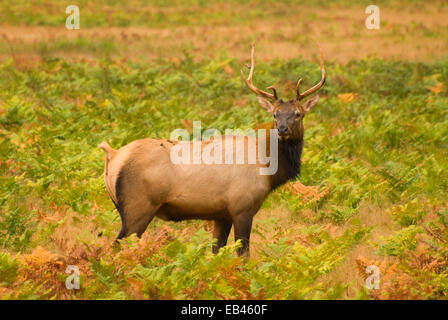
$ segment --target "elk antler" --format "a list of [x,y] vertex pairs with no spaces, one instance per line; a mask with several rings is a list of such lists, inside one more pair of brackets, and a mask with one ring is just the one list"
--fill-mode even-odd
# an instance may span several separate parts
[[321,70],[322,74],[320,82],[311,88],[300,94],[299,89],[302,79],[300,78],[297,83],[296,87],[296,91],[297,95],[296,96],[296,100],[300,101],[301,100],[307,96],[313,93],[323,86],[325,82],[326,78],[326,71],[325,73],[323,54],[320,45],[317,46],[319,46]]
[[275,88],[271,86],[266,89],[271,89],[273,90],[273,94],[264,91],[259,89],[253,85],[252,81],[252,77],[254,72],[254,63],[255,65],[254,57],[254,53],[255,47],[256,46],[252,45],[251,54],[251,63],[250,67],[248,66],[250,69],[249,75],[247,79],[244,78],[244,73],[242,69],[241,71],[241,75],[242,73],[243,78],[250,90],[251,90],[255,93],[269,99],[274,100],[272,101],[278,100],[277,93]]

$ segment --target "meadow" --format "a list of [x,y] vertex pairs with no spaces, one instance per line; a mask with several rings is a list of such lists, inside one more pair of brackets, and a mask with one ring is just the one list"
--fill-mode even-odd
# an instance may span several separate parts
[[[293,1],[230,1],[109,1],[102,5],[80,0],[81,30],[65,31],[65,1],[8,1],[0,4],[0,182],[0,299],[448,299],[448,33],[447,6],[441,1],[428,6],[422,1],[385,1],[383,26],[377,32],[365,29],[364,2],[305,1],[299,6]],[[275,84],[283,97],[292,97],[297,77],[303,77],[303,87],[310,87],[320,79],[316,42],[322,43],[328,77],[317,106],[305,118],[305,142],[300,177],[271,193],[254,219],[250,260],[237,256],[234,239],[216,255],[212,255],[212,223],[200,221],[167,222],[154,219],[141,239],[133,236],[113,246],[121,225],[119,215],[109,198],[103,181],[104,153],[96,146],[106,139],[115,149],[143,137],[167,138],[175,128],[191,129],[193,119],[202,121],[202,129],[257,128],[272,121],[272,117],[259,107],[256,97],[247,89],[239,71],[249,58],[250,42],[257,43],[257,68],[255,82],[261,88]],[[67,267],[77,265],[81,276],[80,290],[66,289]],[[374,265],[380,272],[380,287],[375,289],[366,288],[367,267]]]

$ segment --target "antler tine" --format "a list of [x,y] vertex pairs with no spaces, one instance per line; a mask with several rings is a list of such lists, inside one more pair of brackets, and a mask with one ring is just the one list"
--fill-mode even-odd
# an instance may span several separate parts
[[302,80],[302,78],[300,78],[297,83],[296,88],[296,100],[300,100],[300,91],[299,91]]
[[278,98],[277,93],[275,87],[271,86],[270,86],[265,89],[269,89],[273,91],[273,94],[276,101]]
[[311,88],[305,91],[304,93],[300,94],[299,92],[299,88],[301,80],[300,78],[298,82],[296,88],[297,94],[297,100],[301,100],[307,96],[313,93],[322,87],[325,82],[326,78],[326,74],[325,70],[324,63],[323,55],[321,46],[318,44],[320,55],[320,61],[321,71],[322,73],[320,82]]
[[274,95],[259,89],[253,85],[252,80],[253,75],[254,71],[255,60],[254,57],[255,46],[253,43],[251,51],[251,62],[249,75],[247,79],[244,78],[244,73],[242,69],[241,71],[241,75],[242,73],[243,78],[250,90],[251,90],[255,93],[269,99],[274,100],[274,101],[278,99],[276,93],[275,89],[271,87],[270,88],[274,90]]

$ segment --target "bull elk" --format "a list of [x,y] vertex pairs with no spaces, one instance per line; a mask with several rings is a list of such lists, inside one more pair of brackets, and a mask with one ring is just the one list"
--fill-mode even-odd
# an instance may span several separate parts
[[[122,227],[117,237],[117,241],[134,233],[140,237],[154,217],[170,221],[177,221],[190,219],[214,220],[213,236],[218,240],[212,249],[215,254],[226,243],[233,224],[235,240],[241,240],[242,245],[238,250],[238,254],[249,254],[249,241],[253,218],[270,192],[279,186],[299,176],[304,133],[303,118],[318,102],[317,95],[302,103],[303,99],[315,92],[324,85],[326,77],[322,53],[320,49],[321,81],[311,88],[300,94],[301,78],[297,82],[295,99],[284,101],[278,98],[275,87],[269,87],[273,94],[259,89],[252,82],[254,71],[254,46],[252,46],[250,71],[247,80],[241,70],[244,80],[250,90],[257,94],[261,107],[273,115],[274,121],[272,129],[277,130],[278,148],[278,170],[272,175],[261,175],[258,169],[265,165],[259,162],[248,164],[173,164],[170,158],[170,150],[179,142],[166,139],[143,139],[134,141],[117,150],[112,149],[107,142],[103,142],[98,146],[107,153],[104,174],[105,183],[109,194],[121,217]],[[233,139],[238,137],[223,136],[222,139]],[[202,145],[213,142],[203,140]]]

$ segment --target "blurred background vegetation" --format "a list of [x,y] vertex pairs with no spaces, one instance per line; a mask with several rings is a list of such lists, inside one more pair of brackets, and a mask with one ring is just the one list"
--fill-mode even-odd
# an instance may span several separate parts
[[76,1],[80,11],[80,30],[65,30],[67,1],[57,0],[50,1],[32,0],[3,0],[0,6],[0,57],[15,55],[17,59],[32,61],[50,57],[87,58],[110,55],[115,57],[151,60],[178,57],[186,50],[192,52],[197,60],[214,58],[225,52],[239,59],[246,59],[248,43],[257,42],[257,59],[268,60],[276,58],[288,59],[300,56],[310,59],[316,54],[315,42],[320,42],[328,59],[344,62],[369,56],[397,59],[425,60],[447,53],[448,23],[446,18],[447,6],[446,0],[429,2],[414,0],[402,1],[394,0],[380,2],[381,27],[378,31],[365,28],[365,10],[370,1],[288,1],[242,0],[220,1],[148,1],[140,0],[118,1]]

